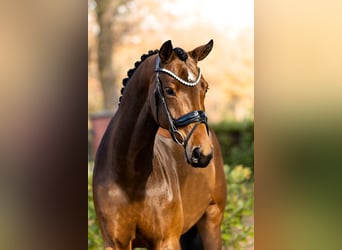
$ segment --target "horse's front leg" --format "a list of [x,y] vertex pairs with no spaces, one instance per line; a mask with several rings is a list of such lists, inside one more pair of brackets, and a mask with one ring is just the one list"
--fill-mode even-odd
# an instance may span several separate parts
[[174,237],[170,238],[158,241],[155,245],[153,249],[156,250],[180,250],[181,248],[180,249],[179,237]]
[[[135,226],[134,221],[130,221],[128,220],[124,222],[120,220],[123,216],[122,217],[122,213],[117,210],[115,215],[106,215],[98,216],[98,218],[102,218],[102,220],[99,220],[100,224],[100,228],[104,239],[104,250],[132,250],[132,244],[135,237]],[[115,220],[115,218],[119,220]]]
[[130,250],[134,249],[132,248],[133,238],[131,237],[126,237],[122,235],[116,234],[118,235],[109,234],[111,235],[105,235],[104,240],[104,250]]
[[125,246],[119,245],[114,245],[109,243],[105,243],[104,248],[104,250],[130,250],[134,248],[132,248],[132,244],[131,242]]
[[221,250],[222,248],[221,229],[221,224],[223,217],[223,212],[219,207],[217,204],[211,204],[207,209],[205,213],[197,224],[198,231],[201,237],[204,249],[205,250]]

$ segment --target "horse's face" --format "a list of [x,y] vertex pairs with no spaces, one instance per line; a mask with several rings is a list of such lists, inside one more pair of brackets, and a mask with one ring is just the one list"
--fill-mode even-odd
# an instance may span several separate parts
[[[202,111],[205,111],[204,102],[205,96],[208,89],[208,84],[200,74],[200,70],[197,66],[197,62],[204,59],[209,53],[213,46],[212,40],[207,44],[199,47],[187,53],[178,48],[173,49],[170,41],[164,43],[161,48],[159,53],[160,63],[159,67],[167,70],[185,81],[183,83],[178,79],[162,70],[157,76],[160,88],[159,92],[155,98],[156,100],[152,102],[155,107],[152,107],[154,117],[158,124],[162,127],[170,130],[171,125],[170,118],[177,124],[177,119],[187,114],[191,116],[193,111],[199,111],[202,115]],[[176,141],[180,141],[184,145],[186,158],[188,162],[194,167],[206,167],[212,158],[213,154],[213,146],[208,134],[206,122],[188,122],[185,126],[177,126]],[[190,86],[186,82],[195,83],[199,76],[199,82]],[[164,98],[167,105],[163,104],[162,98]],[[205,118],[206,119],[205,113],[203,113]],[[167,113],[170,114],[169,118]]]

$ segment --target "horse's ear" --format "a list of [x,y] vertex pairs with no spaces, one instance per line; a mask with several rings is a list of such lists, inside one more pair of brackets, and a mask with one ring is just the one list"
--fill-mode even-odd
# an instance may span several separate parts
[[171,41],[172,40],[169,40],[165,42],[164,43],[161,47],[159,51],[159,56],[161,60],[162,64],[163,63],[167,62],[171,55],[173,51],[173,47]]
[[191,57],[197,61],[201,61],[202,60],[209,54],[213,47],[213,39],[212,39],[205,45],[203,45],[196,48],[190,52],[189,53]]

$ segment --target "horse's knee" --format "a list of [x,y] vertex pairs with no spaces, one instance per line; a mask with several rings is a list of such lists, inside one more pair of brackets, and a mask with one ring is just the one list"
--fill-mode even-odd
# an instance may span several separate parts
[[132,249],[132,245],[131,241],[127,243],[123,243],[119,241],[115,241],[115,243],[111,244],[105,244],[105,245],[104,249],[107,250],[130,250]]
[[115,248],[116,246],[115,250],[131,250],[132,248],[132,240],[127,240],[123,241],[119,239],[115,239]]
[[154,248],[154,250],[178,250],[182,249],[180,247],[179,239],[177,238],[171,238],[167,239],[158,241]]
[[114,245],[107,242],[105,242],[104,245],[104,250],[115,250],[115,246]]
[[128,235],[124,234],[122,235],[114,234],[108,235],[108,233],[105,237],[106,241],[105,240],[105,245],[104,249],[107,250],[131,250],[132,248],[132,244],[133,238]]

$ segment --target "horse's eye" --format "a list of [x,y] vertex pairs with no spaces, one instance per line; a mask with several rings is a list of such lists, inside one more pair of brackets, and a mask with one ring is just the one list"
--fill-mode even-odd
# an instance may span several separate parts
[[165,90],[166,94],[172,96],[176,96],[176,94],[172,88],[167,88],[169,87],[165,88]]

